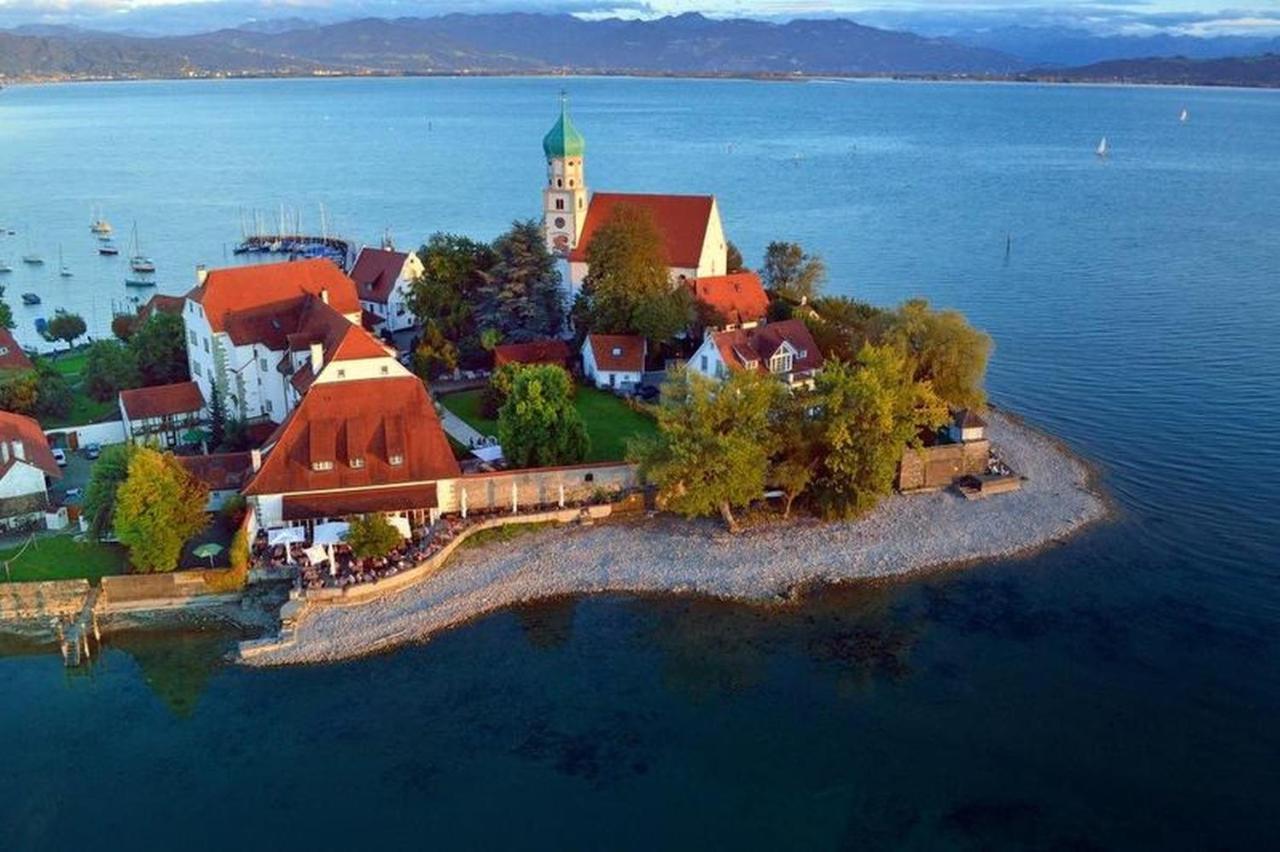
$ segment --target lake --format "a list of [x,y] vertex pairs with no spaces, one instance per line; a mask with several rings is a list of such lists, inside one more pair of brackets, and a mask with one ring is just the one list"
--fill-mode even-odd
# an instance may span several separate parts
[[[1043,554],[894,583],[836,588],[780,613],[696,600],[614,596],[550,602],[485,618],[419,646],[339,666],[258,671],[218,663],[232,636],[119,636],[91,674],[69,677],[57,656],[9,645],[0,659],[0,754],[5,782],[0,831],[14,849],[64,849],[86,844],[199,849],[363,846],[457,848],[1165,849],[1256,848],[1274,843],[1280,793],[1280,452],[1273,437],[1280,405],[1280,92],[995,85],[524,78],[185,82],[17,87],[0,92],[0,221],[18,232],[0,240],[0,255],[16,268],[2,279],[24,342],[35,343],[33,321],[60,306],[83,312],[100,335],[124,298],[124,262],[96,256],[89,211],[101,205],[126,246],[134,220],[164,292],[185,293],[199,264],[226,264],[245,215],[294,207],[317,230],[322,203],[332,230],[372,244],[386,232],[406,247],[441,229],[487,239],[540,209],[542,135],[554,120],[561,86],[587,142],[586,179],[593,189],[716,193],[728,234],[755,263],[770,239],[796,240],[827,260],[830,290],[889,305],[916,295],[962,310],[996,339],[990,394],[1097,463],[1117,517]],[[47,257],[42,271],[17,262],[30,245]],[[14,303],[29,289],[44,297],[38,310]],[[57,276],[58,244],[75,277]],[[1113,156],[1093,155],[1104,134]]]

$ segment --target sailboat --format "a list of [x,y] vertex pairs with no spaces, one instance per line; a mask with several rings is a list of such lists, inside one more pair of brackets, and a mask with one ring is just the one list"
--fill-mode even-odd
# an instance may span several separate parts
[[8,273],[12,272],[12,267],[8,265],[8,263],[2,259],[0,259],[0,274]]
[[1179,120],[1182,124],[1188,122],[1189,118],[1189,112],[1187,108],[1182,108],[1180,115]]
[[131,242],[130,268],[135,272],[144,273],[154,273],[156,268],[154,262],[149,258],[142,254],[138,237],[136,221],[133,226],[133,234]]
[[1103,136],[1099,144],[1096,153],[1099,158],[1107,158],[1109,155],[1109,147],[1107,138]]
[[95,208],[90,228],[91,232],[101,237],[108,236],[112,233],[112,227],[108,221],[103,217],[100,209]]
[[61,277],[66,278],[72,277],[73,274],[63,259],[63,253],[61,243],[59,246],[59,261],[60,271],[59,273]]

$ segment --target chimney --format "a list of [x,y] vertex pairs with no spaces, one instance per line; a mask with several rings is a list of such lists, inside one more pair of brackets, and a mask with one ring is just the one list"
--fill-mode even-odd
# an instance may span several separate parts
[[322,343],[316,342],[310,343],[310,363],[313,376],[318,376],[323,366],[323,347]]
[[260,470],[262,462],[262,457],[261,450],[255,448],[250,451],[252,471],[256,473]]
[[319,295],[323,303],[329,304],[329,292],[327,288],[322,288]]
[[196,266],[196,274],[197,286],[205,285],[208,275],[208,270],[204,264],[200,264]]
[[12,449],[13,457],[17,460],[26,460],[25,448],[23,443],[19,440],[14,440],[12,443]]

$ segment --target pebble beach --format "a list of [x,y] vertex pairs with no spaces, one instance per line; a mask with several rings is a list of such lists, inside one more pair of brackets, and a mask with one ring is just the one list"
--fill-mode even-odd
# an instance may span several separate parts
[[1109,513],[1088,466],[1054,439],[1005,414],[991,412],[988,433],[994,448],[1024,479],[1022,490],[971,502],[950,491],[913,495],[894,495],[863,517],[851,522],[825,523],[810,519],[763,524],[731,536],[715,521],[686,521],[666,516],[582,527],[574,525],[533,532],[509,541],[460,550],[441,571],[408,588],[362,604],[311,607],[298,622],[294,642],[244,661],[255,666],[326,662],[362,656],[418,640],[495,610],[543,598],[577,594],[618,593],[694,594],[771,605],[787,603],[801,587],[903,576],[937,568],[1025,554],[1065,538]]

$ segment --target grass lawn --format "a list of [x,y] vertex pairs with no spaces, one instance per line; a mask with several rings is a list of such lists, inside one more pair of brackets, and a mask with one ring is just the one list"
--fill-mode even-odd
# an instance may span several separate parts
[[55,369],[64,376],[70,379],[77,379],[84,371],[87,360],[87,350],[83,349],[72,353],[60,352],[46,356]]
[[98,422],[116,415],[118,410],[117,401],[98,402],[87,395],[83,389],[83,373],[87,359],[87,351],[82,349],[68,354],[59,354],[49,359],[57,371],[67,378],[72,390],[72,406],[67,416],[63,418],[48,418],[42,424],[45,428],[50,429],[82,425]]
[[[37,538],[34,543],[27,545],[21,556],[9,563],[9,576],[15,581],[61,580],[83,578],[95,580],[103,576],[124,573],[127,567],[126,553],[122,546],[108,543],[78,542],[69,534]],[[0,550],[0,564],[13,559],[21,547]],[[0,581],[7,578],[0,572]]]
[[[575,406],[585,423],[590,440],[590,448],[586,461],[619,461],[624,459],[627,439],[640,435],[648,435],[656,433],[656,424],[653,419],[628,407],[622,400],[610,393],[593,388],[578,386],[575,398]],[[481,413],[481,401],[484,391],[477,389],[441,396],[440,403],[484,435],[497,435],[497,422],[483,417]]]

